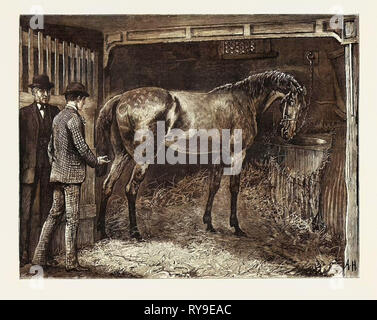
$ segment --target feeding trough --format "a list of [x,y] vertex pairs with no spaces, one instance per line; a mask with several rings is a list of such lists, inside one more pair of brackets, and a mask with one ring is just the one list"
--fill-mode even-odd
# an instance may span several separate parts
[[329,143],[329,141],[325,139],[319,137],[308,135],[299,135],[295,137],[290,141],[290,144],[292,144],[300,146],[305,146],[309,147],[309,146],[313,147],[314,146],[325,145]]
[[269,159],[269,175],[271,186],[271,196],[274,203],[278,209],[283,211],[286,216],[290,214],[297,214],[306,219],[312,219],[318,215],[320,209],[321,179],[321,175],[328,158],[329,151],[332,141],[330,134],[307,134],[297,136],[287,143],[279,139],[270,144],[268,148]]

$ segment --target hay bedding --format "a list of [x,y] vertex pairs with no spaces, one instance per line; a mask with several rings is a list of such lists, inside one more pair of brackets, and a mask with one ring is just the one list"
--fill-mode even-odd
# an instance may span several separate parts
[[[265,171],[249,166],[242,178],[238,212],[240,225],[247,234],[248,238],[239,238],[233,235],[229,222],[230,197],[229,192],[229,179],[224,177],[219,191],[216,196],[212,213],[214,226],[218,232],[214,234],[205,232],[205,227],[201,221],[208,192],[207,171],[201,171],[193,176],[161,186],[153,186],[148,193],[142,195],[138,202],[138,226],[144,238],[143,242],[132,241],[128,235],[128,213],[126,201],[119,197],[112,201],[107,213],[107,231],[111,238],[96,243],[93,247],[81,250],[79,254],[79,262],[97,273],[121,277],[162,278],[232,278],[326,276],[334,261],[340,263],[341,246],[335,242],[329,235],[323,232],[311,232],[310,221],[303,221],[297,213],[285,218],[271,203],[267,178]],[[59,257],[61,265],[64,257]]]

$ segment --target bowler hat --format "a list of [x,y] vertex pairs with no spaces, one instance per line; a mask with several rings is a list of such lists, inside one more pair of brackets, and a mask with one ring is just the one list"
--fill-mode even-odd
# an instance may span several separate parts
[[49,78],[47,75],[43,74],[39,75],[35,75],[33,78],[32,84],[29,84],[29,87],[32,88],[37,87],[41,89],[48,89],[48,90],[54,87],[54,84],[50,82]]
[[82,84],[78,82],[72,82],[68,84],[66,89],[64,93],[64,94],[71,93],[75,93],[83,95],[87,97],[89,96],[89,94],[86,90],[85,86]]

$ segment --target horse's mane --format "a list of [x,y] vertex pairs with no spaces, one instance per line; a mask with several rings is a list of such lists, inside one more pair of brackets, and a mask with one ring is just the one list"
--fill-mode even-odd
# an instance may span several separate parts
[[282,92],[286,94],[290,92],[297,92],[301,94],[302,88],[295,78],[292,75],[275,70],[251,75],[245,79],[235,83],[227,84],[212,89],[209,93],[220,92],[227,92],[235,90],[239,90],[246,91],[252,97],[256,97],[265,91],[270,90],[274,90]]

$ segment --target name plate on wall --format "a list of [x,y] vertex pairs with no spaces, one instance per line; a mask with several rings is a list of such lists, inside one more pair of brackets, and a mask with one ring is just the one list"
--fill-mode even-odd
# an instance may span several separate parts
[[219,48],[220,55],[222,59],[245,59],[266,58],[270,58],[277,57],[278,53],[271,50],[271,41],[268,39],[259,40],[251,39],[236,39],[232,40],[225,40],[220,43]]

